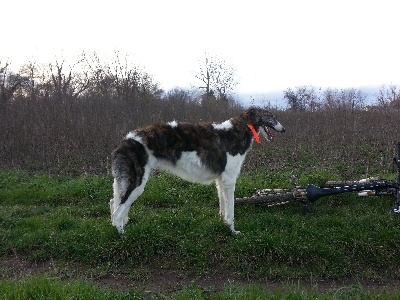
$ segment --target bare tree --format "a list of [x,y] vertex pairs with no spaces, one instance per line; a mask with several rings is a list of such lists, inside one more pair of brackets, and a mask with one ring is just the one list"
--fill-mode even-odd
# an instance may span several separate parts
[[377,104],[381,107],[385,109],[390,109],[388,108],[393,107],[399,109],[400,105],[400,91],[398,90],[398,86],[391,84],[387,89],[385,85],[382,85],[376,97]]
[[85,66],[89,73],[92,82],[91,91],[95,93],[114,98],[122,99],[125,101],[131,102],[136,100],[145,95],[151,95],[154,97],[161,97],[161,91],[158,86],[154,81],[152,76],[141,70],[138,66],[133,65],[128,55],[123,55],[121,56],[119,52],[115,52],[115,57],[110,61],[103,61],[96,52],[89,55],[85,53],[83,54]]
[[337,89],[327,88],[322,94],[322,103],[324,107],[328,109],[332,109],[337,107],[337,97],[338,91]]
[[398,86],[391,84],[387,93],[390,102],[389,104],[390,108],[394,108],[395,109],[400,110],[400,92],[398,88]]
[[324,108],[329,109],[343,108],[348,109],[360,109],[364,108],[366,96],[361,90],[357,90],[353,88],[347,89],[340,89],[342,90],[328,88],[323,92],[321,101]]
[[81,59],[73,65],[69,65],[68,67],[64,67],[65,61],[59,62],[56,59],[55,63],[48,65],[49,69],[49,75],[55,97],[59,101],[63,102],[68,99],[72,99],[76,98],[88,88],[90,83],[89,78],[87,72],[73,72],[75,67],[81,63]]
[[10,101],[17,90],[22,86],[30,82],[28,78],[17,73],[12,72],[10,68],[11,62],[7,61],[3,64],[0,60],[0,101],[2,105]]
[[345,89],[341,90],[340,95],[340,102],[342,107],[354,110],[355,109],[361,109],[364,107],[366,98],[365,94],[360,91],[353,88],[349,88],[351,89]]
[[284,91],[284,99],[286,99],[289,109],[294,110],[298,110],[303,111],[307,110],[314,111],[319,108],[319,98],[317,93],[314,87],[310,86],[299,86],[294,89],[289,88]]
[[237,85],[238,83],[235,78],[235,69],[223,59],[215,56],[211,56],[207,54],[203,62],[199,62],[199,69],[195,76],[198,79],[205,85],[199,87],[205,90],[205,95],[209,97],[213,96],[221,100],[227,100],[229,93],[231,93]]
[[29,83],[24,86],[23,93],[24,96],[28,96],[33,100],[35,100],[37,95],[35,88],[35,84],[39,76],[38,73],[39,73],[39,69],[37,64],[32,62],[29,62],[20,67],[19,72],[19,73],[27,79]]

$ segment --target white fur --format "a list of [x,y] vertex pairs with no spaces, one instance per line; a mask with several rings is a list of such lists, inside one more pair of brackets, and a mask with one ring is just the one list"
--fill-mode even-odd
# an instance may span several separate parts
[[280,131],[284,130],[284,128],[281,123],[277,122],[277,123],[274,127],[275,130],[279,132],[282,132]]
[[220,130],[227,130],[233,127],[232,121],[228,120],[222,123],[218,124],[214,123],[212,124],[215,129]]
[[126,139],[132,139],[137,141],[143,144],[143,142],[141,138],[142,137],[137,136],[137,134],[133,131],[134,132],[130,132],[126,135]]
[[216,183],[220,204],[220,209],[219,213],[224,220],[230,227],[231,231],[236,234],[240,234],[240,231],[236,231],[234,227],[234,194],[235,190],[236,180],[240,172],[241,166],[245,158],[245,154],[243,155],[238,154],[234,156],[228,154],[226,167],[224,171],[221,175],[216,178]]
[[172,128],[179,126],[178,125],[178,124],[176,120],[174,120],[168,123]]
[[162,160],[158,160],[156,166],[160,169],[166,170],[179,177],[188,181],[193,182],[205,184],[210,184],[216,179],[217,175],[212,172],[205,166],[201,163],[200,159],[195,152],[182,152],[181,158],[174,164],[168,161]]

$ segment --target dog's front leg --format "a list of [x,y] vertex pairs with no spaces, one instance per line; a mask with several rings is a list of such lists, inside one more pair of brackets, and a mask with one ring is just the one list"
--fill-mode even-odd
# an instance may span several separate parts
[[240,231],[236,231],[234,227],[234,199],[235,183],[231,180],[223,180],[223,179],[216,182],[219,186],[218,190],[220,198],[220,211],[223,215],[224,220],[229,226],[233,234],[240,234]]
[[229,197],[229,193],[228,191],[227,204],[226,210],[227,212],[225,222],[229,225],[232,232],[232,233],[236,234],[240,234],[242,232],[235,230],[234,225],[234,197],[232,192],[232,197]]
[[220,180],[217,180],[216,182],[217,192],[218,190],[219,206],[219,215],[223,218],[225,219],[225,207],[227,206],[226,203],[226,195],[224,195],[222,183],[221,184]]

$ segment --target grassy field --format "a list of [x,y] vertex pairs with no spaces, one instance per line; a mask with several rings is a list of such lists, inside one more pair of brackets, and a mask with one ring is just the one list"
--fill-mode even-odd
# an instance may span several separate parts
[[294,285],[288,285],[280,289],[270,290],[252,285],[244,288],[231,285],[226,287],[222,292],[214,292],[207,289],[195,287],[184,288],[170,295],[160,292],[155,293],[120,290],[113,288],[100,288],[92,284],[81,281],[65,282],[58,279],[50,279],[40,276],[39,277],[26,279],[18,282],[12,282],[8,281],[0,284],[1,293],[2,299],[83,299],[87,300],[116,299],[175,299],[179,300],[198,299],[214,299],[218,300],[247,299],[339,299],[347,300],[350,299],[398,299],[395,293],[365,291],[359,286],[354,286],[344,287],[333,290],[323,291],[304,289]]
[[[126,299],[160,297],[209,299],[276,298],[306,299],[316,296],[327,299],[348,298],[350,294],[361,299],[367,297],[386,299],[400,295],[397,285],[400,279],[400,217],[391,214],[394,198],[359,198],[351,194],[321,198],[314,206],[314,211],[310,213],[299,202],[272,208],[249,205],[238,206],[236,210],[236,226],[243,234],[234,237],[218,216],[218,201],[215,187],[191,184],[164,173],[154,175],[141,198],[132,207],[125,234],[121,237],[110,223],[108,202],[112,194],[112,178],[91,176],[71,177],[42,175],[13,171],[0,171],[0,178],[0,280],[0,290],[5,299],[20,299],[28,295],[51,294],[56,299],[71,298],[71,292],[77,299],[104,298]],[[237,196],[248,196],[255,187],[290,187],[288,180],[290,174],[269,175],[258,172],[241,176],[237,186]],[[329,174],[315,174],[302,177],[302,183],[321,183]]]

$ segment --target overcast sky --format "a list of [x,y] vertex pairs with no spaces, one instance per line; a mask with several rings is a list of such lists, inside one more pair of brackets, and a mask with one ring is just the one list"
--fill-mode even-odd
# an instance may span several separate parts
[[106,57],[116,51],[129,54],[134,64],[144,68],[165,89],[199,84],[194,77],[199,61],[205,58],[205,53],[222,58],[236,69],[238,93],[270,93],[301,85],[336,88],[375,86],[400,83],[400,65],[399,6],[396,0],[363,1],[349,0],[280,0],[268,1],[202,0],[182,1],[174,0],[106,1],[4,0],[1,5],[1,33],[0,60],[9,59],[14,67],[28,61],[51,62],[62,57],[73,60],[79,53],[95,51]]

